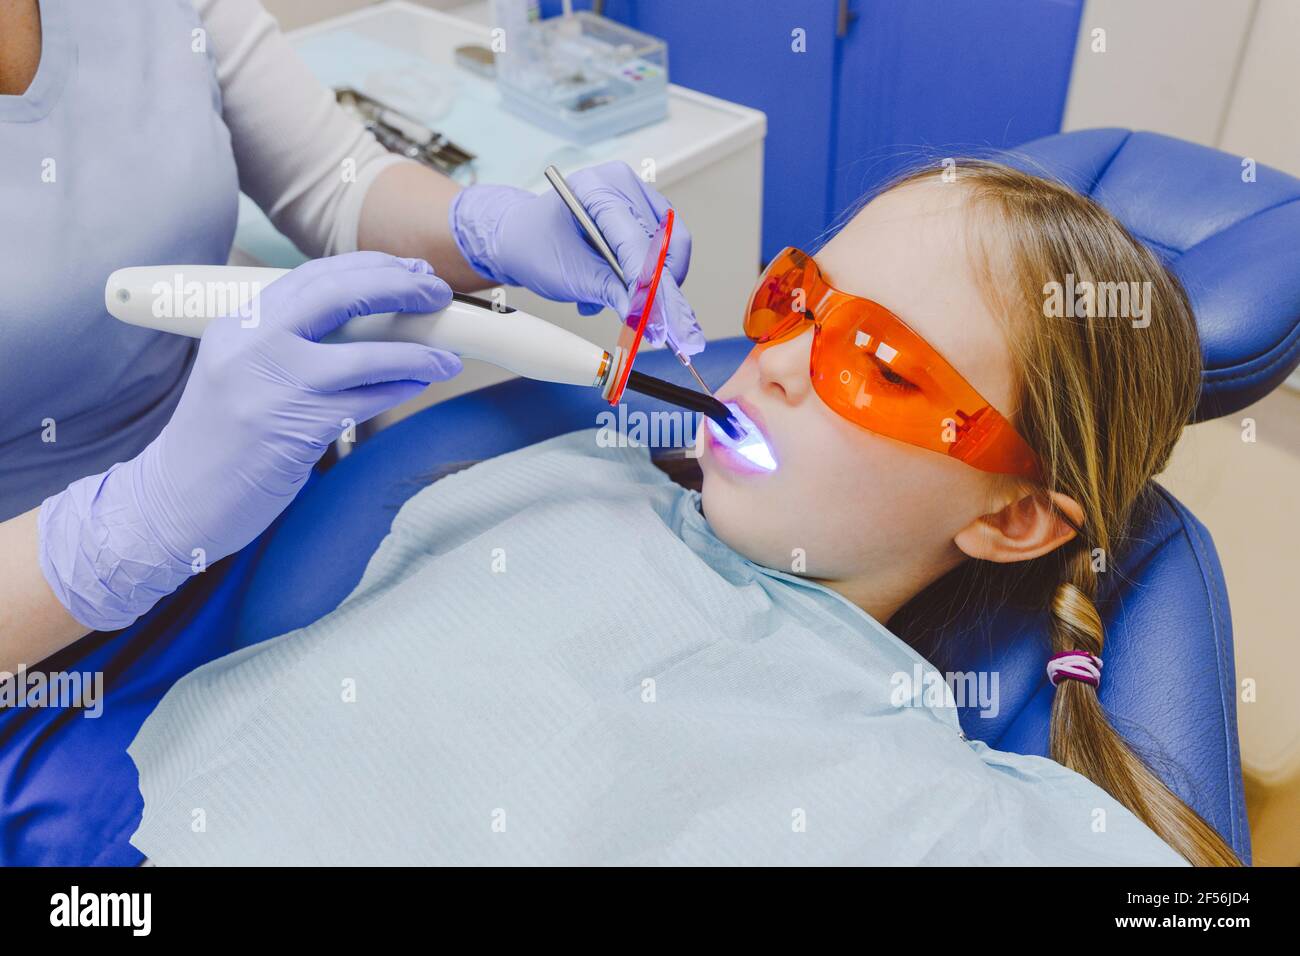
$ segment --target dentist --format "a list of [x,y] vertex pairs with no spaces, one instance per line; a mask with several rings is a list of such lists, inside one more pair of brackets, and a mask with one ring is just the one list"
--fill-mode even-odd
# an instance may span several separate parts
[[[467,291],[498,283],[523,286],[592,314],[605,307],[627,314],[628,292],[586,242],[558,197],[489,184],[463,189],[429,169],[385,152],[309,73],[257,0],[11,0],[0,5],[0,436],[0,673],[42,661],[91,632],[124,629],[204,567],[252,542],[290,502],[348,421],[362,422],[461,370],[457,356],[411,343],[320,344],[327,332],[360,313],[436,311],[449,303],[452,286]],[[103,281],[117,267],[161,263],[225,263],[231,250],[240,190],[255,200],[282,232],[315,258],[266,290],[259,300],[260,325],[248,330],[234,317],[213,323],[199,343],[117,323],[103,309]],[[576,172],[570,182],[632,275],[667,201],[620,163]],[[697,324],[678,288],[689,262],[690,234],[679,228],[669,255],[666,319],[685,352],[703,347]]]

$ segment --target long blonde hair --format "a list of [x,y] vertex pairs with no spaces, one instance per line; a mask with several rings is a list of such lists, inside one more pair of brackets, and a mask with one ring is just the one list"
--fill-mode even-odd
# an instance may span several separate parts
[[[1078,648],[1103,657],[1105,631],[1097,607],[1098,555],[1110,562],[1129,534],[1138,505],[1152,478],[1163,470],[1198,398],[1202,357],[1195,321],[1186,293],[1174,275],[1099,204],[1065,186],[997,162],[967,158],[945,167],[929,166],[896,178],[885,191],[955,173],[954,187],[966,190],[969,234],[984,292],[1006,324],[1019,386],[1015,409],[1004,409],[1042,460],[1046,489],[1065,493],[1080,504],[1085,519],[1071,542],[1022,566],[968,560],[960,571],[967,594],[1002,593],[1048,611],[1052,653]],[[1091,779],[1142,820],[1167,843],[1194,865],[1240,865],[1240,861],[1218,833],[1164,784],[1111,726],[1092,685],[1065,679],[1055,689],[1051,714],[1050,753],[1053,759]],[[1047,283],[1065,283],[1072,273],[1075,283],[1145,283],[1150,292],[1148,326],[1134,327],[1132,314],[1109,316],[1101,296],[1077,318],[1045,317]],[[917,608],[936,597],[927,588],[890,622],[924,617]],[[1007,484],[1026,494],[1031,488],[1009,478]]]

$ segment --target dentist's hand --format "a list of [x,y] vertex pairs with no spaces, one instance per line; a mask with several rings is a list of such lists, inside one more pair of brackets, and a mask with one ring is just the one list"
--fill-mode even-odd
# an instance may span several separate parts
[[237,315],[214,320],[206,328],[187,384],[169,424],[136,458],[79,481],[44,502],[39,515],[39,559],[47,582],[75,619],[95,630],[124,628],[193,573],[248,544],[270,524],[293,499],[330,443],[346,429],[418,394],[428,384],[458,374],[462,365],[456,355],[403,341],[323,344],[319,340],[355,316],[386,312],[429,312],[447,307],[452,291],[425,263],[374,252],[362,252],[309,262],[268,286],[258,299],[258,324],[247,328]]
[[[630,306],[629,291],[588,242],[569,210],[552,190],[539,195],[509,186],[475,185],[458,194],[450,208],[450,229],[463,256],[477,271],[494,282],[522,286],[550,299],[576,302],[580,312],[589,316],[608,306],[625,318]],[[659,219],[671,204],[622,162],[611,162],[579,171],[568,178],[571,188],[607,240],[630,283],[635,282]],[[683,353],[696,354],[705,346],[695,315],[678,287],[685,280],[691,252],[691,235],[679,218],[675,223],[658,295],[663,308],[654,310],[644,335],[654,346],[664,343],[666,332],[662,315]]]

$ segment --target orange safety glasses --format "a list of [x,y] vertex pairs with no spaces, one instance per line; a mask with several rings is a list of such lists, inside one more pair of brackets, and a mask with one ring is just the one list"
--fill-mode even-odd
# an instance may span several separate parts
[[809,373],[816,393],[838,415],[873,432],[956,458],[977,469],[1026,477],[1041,482],[1041,463],[1019,434],[937,351],[897,316],[876,302],[836,290],[826,282],[813,258],[795,248],[786,248],[767,266],[750,299],[744,326],[747,337],[764,346],[791,339],[814,325]]

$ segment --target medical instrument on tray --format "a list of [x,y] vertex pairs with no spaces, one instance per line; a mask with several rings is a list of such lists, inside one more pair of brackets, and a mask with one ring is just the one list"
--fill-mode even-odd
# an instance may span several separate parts
[[495,79],[496,73],[495,55],[491,49],[479,44],[467,44],[456,47],[454,51],[454,60],[457,65],[464,69],[487,79]]
[[746,335],[762,347],[795,338],[813,326],[813,339],[810,352],[810,376],[815,392],[828,407],[845,419],[875,433],[949,456],[981,470],[1022,476],[1036,482],[1042,481],[1041,462],[1019,433],[938,351],[894,313],[876,302],[835,289],[825,278],[812,257],[790,246],[776,256],[758,280],[743,320]]
[[592,143],[665,119],[668,111],[668,78],[667,45],[663,40],[586,11],[540,19],[526,12],[500,9],[518,5],[499,4],[495,25],[509,37],[508,51],[496,58],[498,92],[503,108],[550,132],[579,143]]
[[[626,286],[627,280],[619,262],[605,238],[561,173],[553,164],[544,169],[545,176],[572,214],[592,245],[612,269],[619,280]],[[677,347],[667,323],[665,323],[665,336],[668,346],[706,394],[712,396],[712,391],[704,381],[687,356]]]
[[468,172],[472,175],[476,155],[457,145],[445,136],[368,95],[349,87],[335,89],[336,100],[343,107],[358,115],[367,128],[386,149],[423,164],[450,176],[460,172]]
[[[670,209],[647,253],[646,263],[632,297],[632,308],[613,353],[529,313],[458,293],[443,311],[418,315],[394,313],[356,316],[323,340],[327,342],[372,341],[411,341],[485,361],[525,377],[566,384],[598,387],[610,405],[618,404],[626,387],[707,415],[734,439],[742,439],[744,431],[729,409],[714,398],[631,370],[649,313],[652,308],[671,232],[672,214]],[[110,275],[104,289],[107,312],[124,323],[199,338],[209,322],[220,315],[237,315],[243,322],[256,322],[254,299],[262,290],[290,270],[248,267],[202,265],[166,265],[121,268]],[[157,308],[163,297],[182,308]]]

